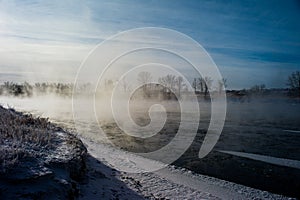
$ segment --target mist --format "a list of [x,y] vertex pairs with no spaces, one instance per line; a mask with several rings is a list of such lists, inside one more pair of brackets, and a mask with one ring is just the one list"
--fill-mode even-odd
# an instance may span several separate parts
[[[90,134],[89,132],[97,133],[96,136],[103,138],[103,133],[98,134],[99,126],[111,123],[127,124],[131,119],[137,125],[143,128],[151,123],[151,113],[159,113],[159,115],[153,115],[152,120],[157,118],[162,120],[156,120],[160,129],[164,127],[164,123],[170,117],[180,121],[181,113],[181,109],[180,104],[177,98],[171,99],[163,99],[158,95],[154,97],[145,98],[143,95],[143,87],[134,92],[130,98],[125,94],[120,94],[114,104],[114,108],[112,111],[112,105],[111,96],[102,92],[97,95],[85,94],[74,96],[63,96],[59,94],[51,93],[46,93],[42,95],[32,95],[31,97],[23,96],[18,97],[12,96],[0,95],[0,104],[8,108],[13,108],[19,111],[32,113],[37,116],[47,118],[54,122],[72,129],[80,134]],[[225,126],[237,126],[241,125],[258,126],[256,125],[282,127],[285,129],[299,129],[300,119],[300,105],[296,102],[290,102],[288,98],[274,98],[273,100],[263,101],[260,99],[252,99],[246,102],[234,101],[229,97],[227,101],[227,109]],[[200,111],[200,121],[199,119],[200,128],[207,128],[211,115],[211,102],[200,97],[197,102],[186,100],[192,104],[197,103]],[[130,120],[127,115],[121,117],[124,113],[120,112],[121,107],[125,105],[128,109],[130,114]],[[182,97],[188,99],[186,95]],[[115,118],[119,118],[117,122]]]

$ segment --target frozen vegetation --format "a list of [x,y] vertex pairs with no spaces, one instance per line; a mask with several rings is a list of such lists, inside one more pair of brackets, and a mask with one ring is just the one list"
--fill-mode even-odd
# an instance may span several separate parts
[[71,199],[78,195],[78,182],[85,177],[85,161],[87,152],[81,141],[74,136],[66,132],[62,129],[52,124],[46,118],[35,118],[31,115],[27,114],[23,114],[12,109],[6,109],[0,106],[0,199]]

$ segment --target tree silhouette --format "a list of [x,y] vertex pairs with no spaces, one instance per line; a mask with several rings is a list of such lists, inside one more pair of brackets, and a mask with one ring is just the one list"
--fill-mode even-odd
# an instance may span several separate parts
[[205,89],[205,80],[201,77],[196,80],[198,80],[197,85],[197,86],[201,93],[203,93]]
[[206,98],[207,95],[209,90],[210,90],[212,83],[213,80],[209,77],[205,77],[204,79],[205,83],[204,88],[205,86],[204,94]]
[[223,78],[223,79],[218,81],[218,88],[220,94],[223,90],[223,88],[226,92],[227,83],[227,79]]
[[138,78],[137,79],[140,84],[142,84],[144,95],[145,95],[149,96],[148,91],[148,85],[150,85],[151,80],[152,82],[152,77],[150,72],[148,72],[142,71],[144,72],[140,72],[138,75]]
[[295,71],[297,72],[293,72],[288,78],[288,80],[287,84],[290,88],[290,94],[292,94],[292,95],[300,97],[300,71]]
[[158,79],[159,83],[160,83],[170,90],[174,90],[175,89],[176,81],[176,77],[173,75],[169,75],[171,74],[167,75]]
[[183,81],[183,78],[180,76],[178,76],[175,81],[176,83],[178,97],[181,97],[181,92],[185,85]]
[[125,91],[125,93],[130,91],[130,85],[124,77],[120,82],[120,83],[122,87],[124,93]]
[[198,87],[197,78],[194,78],[192,85],[192,86],[194,89],[195,94]]

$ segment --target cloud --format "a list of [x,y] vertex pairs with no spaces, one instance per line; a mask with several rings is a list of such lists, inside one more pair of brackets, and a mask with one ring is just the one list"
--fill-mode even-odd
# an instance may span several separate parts
[[[185,33],[200,43],[211,55],[222,71],[231,74],[228,70],[232,68],[231,75],[232,81],[238,83],[239,77],[246,77],[249,73],[254,74],[259,71],[262,78],[272,86],[279,85],[284,86],[285,82],[279,78],[275,85],[273,80],[278,78],[278,72],[284,71],[284,75],[300,68],[298,64],[300,60],[300,26],[298,22],[300,17],[299,6],[296,2],[266,1],[190,1],[186,2],[180,1],[140,1],[132,0],[111,2],[107,0],[100,1],[63,1],[55,0],[50,2],[29,0],[25,1],[17,0],[13,1],[3,0],[0,4],[0,40],[1,44],[0,71],[17,71],[21,69],[27,71],[45,70],[42,72],[63,71],[74,70],[92,47],[111,35],[128,29],[146,26],[154,26],[170,28]],[[244,87],[253,83],[252,79],[246,79],[239,84]],[[141,38],[133,38],[133,42],[148,42]],[[179,48],[185,48],[183,44],[177,44],[175,40],[173,44]]]
[[28,77],[28,81],[55,81],[62,80],[71,82],[81,62],[94,45],[88,45],[79,43],[53,42],[43,42],[41,43],[37,42],[20,40],[15,38],[0,38],[1,47],[0,52],[0,73],[10,73],[14,71],[19,73],[22,72],[22,80]]

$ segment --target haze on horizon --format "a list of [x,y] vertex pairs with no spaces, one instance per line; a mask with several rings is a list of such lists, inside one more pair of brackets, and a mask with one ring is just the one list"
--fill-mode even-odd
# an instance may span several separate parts
[[172,29],[184,33],[199,42],[209,53],[219,68],[224,78],[228,80],[228,87],[234,89],[247,88],[257,84],[264,84],[268,87],[286,87],[286,81],[289,74],[300,69],[300,26],[299,22],[300,16],[300,3],[296,1],[225,1],[140,1],[132,0],[111,2],[107,0],[99,1],[55,1],[47,2],[41,1],[1,0],[0,5],[0,81],[73,82],[80,63],[97,44],[110,36],[129,29],[143,27],[160,27]]

